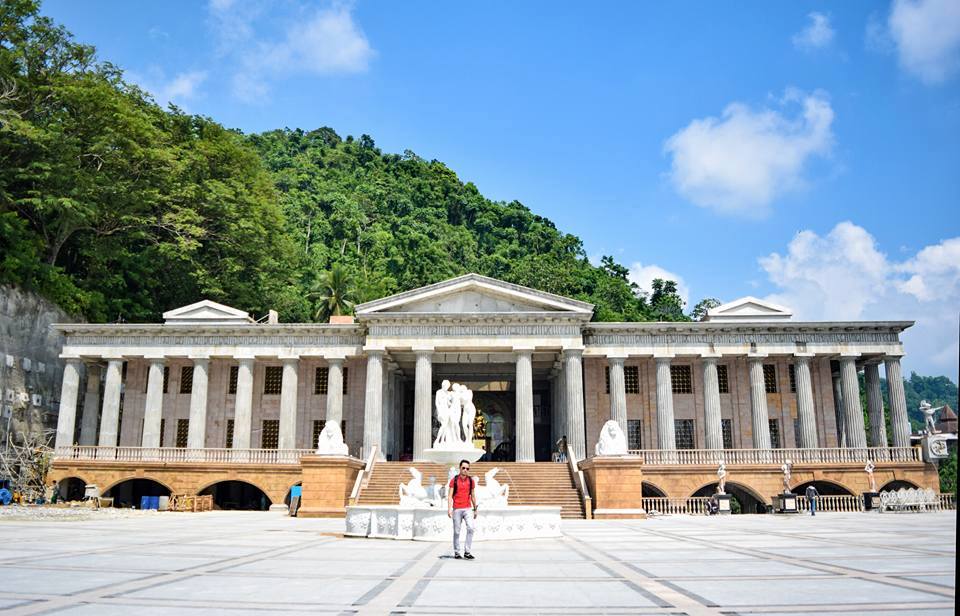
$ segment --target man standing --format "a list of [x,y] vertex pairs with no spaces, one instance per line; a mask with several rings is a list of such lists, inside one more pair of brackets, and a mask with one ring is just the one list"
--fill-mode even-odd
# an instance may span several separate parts
[[806,488],[805,492],[810,508],[811,516],[815,515],[816,509],[817,498],[819,497],[819,493],[812,483]]
[[474,559],[471,550],[477,511],[475,492],[475,479],[469,475],[470,462],[464,458],[459,465],[459,473],[451,479],[449,486],[448,509],[448,516],[452,518],[453,524],[453,538],[454,556],[457,560],[461,558],[459,537],[461,526],[465,522],[467,529],[465,543],[462,558],[470,560]]

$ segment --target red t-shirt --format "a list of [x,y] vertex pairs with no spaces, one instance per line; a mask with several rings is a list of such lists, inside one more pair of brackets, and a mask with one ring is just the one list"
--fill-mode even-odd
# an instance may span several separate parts
[[[471,508],[470,494],[473,478],[469,476],[465,478],[458,474],[450,481],[449,487],[451,491],[450,493],[453,499],[453,509],[464,509]],[[456,481],[458,484],[454,493],[454,484]]]

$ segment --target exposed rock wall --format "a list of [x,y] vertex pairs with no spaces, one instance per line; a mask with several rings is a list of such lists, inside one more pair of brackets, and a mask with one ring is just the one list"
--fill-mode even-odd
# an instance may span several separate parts
[[8,433],[14,436],[23,433],[34,433],[56,428],[63,363],[58,357],[62,343],[61,337],[50,328],[51,323],[76,321],[54,304],[31,292],[8,286],[0,286],[0,396],[0,445],[6,441]]

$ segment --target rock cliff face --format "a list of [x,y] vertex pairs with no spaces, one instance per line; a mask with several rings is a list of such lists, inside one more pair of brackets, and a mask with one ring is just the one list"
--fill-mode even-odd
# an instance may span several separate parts
[[51,323],[76,321],[57,306],[33,293],[9,286],[0,286],[0,396],[0,447],[9,437],[14,438],[21,434],[40,432],[56,428],[63,363],[58,357],[62,342],[61,337],[50,328]]

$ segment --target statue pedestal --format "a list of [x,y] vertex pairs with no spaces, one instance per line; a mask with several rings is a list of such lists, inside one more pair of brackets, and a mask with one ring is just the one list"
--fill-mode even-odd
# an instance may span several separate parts
[[863,493],[864,511],[879,510],[881,507],[880,493],[868,491]]
[[773,505],[773,509],[775,513],[798,513],[797,496],[791,493],[784,493],[775,495],[771,498]]
[[483,449],[461,447],[463,448],[440,449],[430,448],[424,450],[423,455],[425,460],[443,464],[457,466],[461,460],[465,459],[472,463],[480,459],[486,453]]
[[716,494],[715,496],[718,501],[718,513],[724,515],[728,515],[732,513],[731,506],[731,501],[732,495],[728,494]]
[[301,457],[302,481],[301,505],[297,513],[297,517],[344,517],[346,513],[346,506],[358,473],[362,470],[365,464],[363,460],[344,456],[306,455]]
[[[452,523],[445,508],[404,507],[395,505],[354,505],[346,508],[345,536],[420,541],[449,542],[452,536]],[[473,541],[549,538],[561,537],[561,506],[511,506],[507,507],[480,507],[476,522],[476,533]]]
[[593,505],[593,518],[600,519],[646,518],[646,514],[642,506],[643,459],[638,456],[598,456],[579,462],[579,468],[584,472]]

